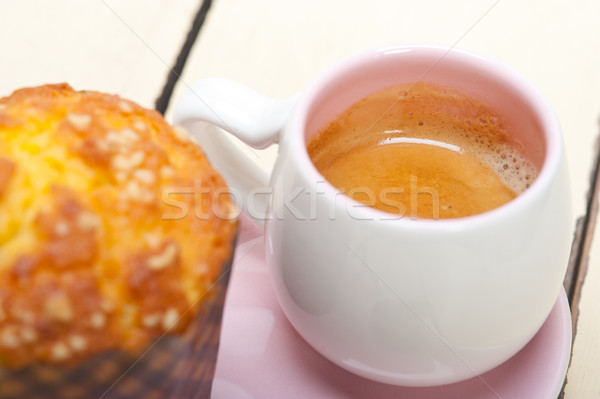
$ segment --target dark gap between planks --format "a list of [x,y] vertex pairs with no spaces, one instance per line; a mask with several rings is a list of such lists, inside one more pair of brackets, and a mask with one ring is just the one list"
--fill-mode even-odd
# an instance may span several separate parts
[[[593,167],[590,176],[590,186],[587,196],[587,203],[585,215],[577,219],[577,221],[568,268],[564,281],[564,286],[568,296],[572,317],[573,343],[576,337],[579,312],[579,304],[582,286],[587,273],[589,254],[591,247],[595,227],[597,220],[600,185],[600,133],[596,139],[593,161]],[[568,375],[564,382],[563,387],[557,399],[564,399],[565,392],[564,389],[568,382]],[[572,360],[573,351],[570,356],[569,367]]]
[[163,115],[168,107],[176,84],[183,72],[184,67],[194,44],[205,21],[207,15],[212,3],[212,0],[203,0],[199,9],[194,19],[185,41],[176,59],[175,65],[170,70],[167,77],[167,80],[160,95],[155,102],[155,109]]
[[576,330],[578,314],[579,313],[578,306],[581,293],[581,288],[587,272],[589,254],[591,247],[595,227],[597,219],[600,185],[600,134],[596,139],[592,170],[590,176],[590,184],[587,196],[586,214],[578,219],[574,236],[568,270],[565,277],[564,286],[568,296],[572,314],[574,332]]

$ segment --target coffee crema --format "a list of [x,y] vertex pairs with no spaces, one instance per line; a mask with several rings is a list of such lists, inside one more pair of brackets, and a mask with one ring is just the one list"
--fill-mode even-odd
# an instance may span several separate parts
[[310,140],[307,149],[313,163],[326,180],[353,199],[387,212],[419,218],[452,218],[468,216],[485,212],[505,204],[529,187],[537,175],[537,168],[523,153],[520,145],[512,137],[510,127],[504,126],[499,115],[483,103],[451,88],[431,83],[419,82],[397,85],[372,94],[361,100],[336,117]]

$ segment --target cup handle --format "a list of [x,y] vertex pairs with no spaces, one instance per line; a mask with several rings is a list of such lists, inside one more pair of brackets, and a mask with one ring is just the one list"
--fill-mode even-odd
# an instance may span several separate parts
[[[266,216],[267,202],[270,195],[269,182],[269,174],[228,138],[216,126],[230,133],[252,148],[262,149],[278,142],[280,133],[297,99],[298,95],[282,100],[275,100],[265,96],[235,81],[221,78],[207,78],[197,82],[187,89],[176,105],[173,116],[173,124],[185,127],[203,149],[212,165],[224,176],[243,211],[258,227],[263,228]],[[203,129],[193,127],[203,121]]]

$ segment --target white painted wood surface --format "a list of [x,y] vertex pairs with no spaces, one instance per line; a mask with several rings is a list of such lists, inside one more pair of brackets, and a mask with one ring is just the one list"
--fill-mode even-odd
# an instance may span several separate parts
[[51,1],[29,0],[0,0],[0,96],[8,95],[17,88],[48,83],[67,82],[79,90],[87,89],[119,94],[148,107],[152,107],[166,80],[168,70],[173,66],[201,0],[155,0],[151,1],[137,0],[61,0]]
[[[202,77],[221,76],[238,80],[273,97],[281,98],[299,91],[322,69],[342,57],[365,48],[399,42],[422,42],[453,45],[487,54],[513,66],[538,85],[554,106],[564,131],[573,189],[573,215],[580,216],[584,213],[600,106],[600,26],[596,21],[600,13],[600,2],[583,0],[525,1],[509,0],[472,2],[467,0],[443,1],[373,0],[369,2],[353,2],[341,0],[215,0],[173,97],[178,98],[187,85]],[[68,82],[77,89],[92,89],[116,93],[152,108],[199,6],[200,0],[154,1],[132,0],[58,0],[50,2],[30,0],[0,0],[0,96],[7,95],[16,88],[50,82]],[[579,326],[565,395],[566,399],[586,399],[600,396],[600,314],[600,234],[597,234],[592,250],[588,276],[583,288]],[[263,166],[268,167],[274,158],[276,148],[261,153]]]
[[[200,78],[216,76],[234,79],[275,98],[282,98],[301,90],[319,71],[340,58],[365,48],[400,42],[421,42],[452,45],[476,51],[498,59],[516,68],[539,87],[553,105],[563,129],[570,167],[573,196],[573,216],[578,217],[584,215],[600,107],[600,26],[596,21],[600,13],[600,2],[580,0],[539,1],[489,0],[478,2],[459,0],[450,2],[434,0],[414,1],[373,0],[369,2],[352,2],[341,0],[304,0],[300,2],[275,0],[216,0],[175,92],[175,100],[187,86]],[[579,330],[565,394],[566,399],[583,399],[600,397],[600,380],[596,377],[600,371],[600,288],[600,236],[594,246],[588,278],[583,289]],[[261,164],[268,169],[276,155],[276,148],[258,152]]]

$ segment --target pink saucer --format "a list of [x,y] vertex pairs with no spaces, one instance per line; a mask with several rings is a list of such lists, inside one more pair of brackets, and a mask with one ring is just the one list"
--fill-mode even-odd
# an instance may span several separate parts
[[358,377],[338,367],[321,356],[297,334],[279,307],[271,287],[264,260],[263,238],[260,232],[246,220],[242,220],[242,226],[224,311],[220,345],[212,391],[212,399],[252,399],[359,398],[372,397],[376,398],[497,399],[556,399],[562,387],[568,365],[571,347],[571,317],[567,299],[563,289],[547,320],[535,337],[516,355],[500,366],[482,375],[460,383],[430,388],[411,388],[386,385]]

